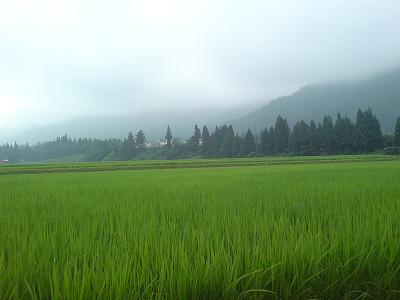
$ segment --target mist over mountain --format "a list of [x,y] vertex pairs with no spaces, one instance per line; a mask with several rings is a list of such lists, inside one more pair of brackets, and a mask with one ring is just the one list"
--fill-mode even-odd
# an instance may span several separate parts
[[400,114],[400,68],[395,70],[381,74],[362,80],[309,85],[302,88],[290,96],[281,97],[272,101],[258,109],[243,117],[229,122],[238,131],[244,131],[249,128],[259,133],[263,128],[273,125],[278,115],[284,116],[292,127],[299,120],[309,121],[312,120],[320,122],[321,115],[328,114],[335,118],[338,112],[349,117],[354,120],[358,108],[365,109],[370,107],[379,120],[384,133],[392,134],[394,130],[395,120]]
[[23,132],[11,132],[3,135],[7,140],[2,142],[34,143],[41,141],[51,140],[58,136],[66,134],[72,137],[103,138],[125,138],[129,131],[136,132],[142,128],[149,140],[156,140],[164,138],[166,126],[170,124],[174,138],[178,137],[184,140],[193,135],[193,125],[207,125],[211,128],[216,125],[227,124],[232,124],[237,132],[241,133],[249,128],[255,132],[260,132],[263,128],[273,125],[278,115],[287,118],[290,126],[301,120],[309,121],[313,120],[319,122],[324,113],[335,117],[338,112],[353,119],[358,108],[365,109],[370,107],[381,123],[382,131],[389,134],[393,132],[396,118],[400,115],[400,68],[395,70],[360,80],[307,85],[291,95],[278,98],[262,106],[259,102],[254,102],[229,108],[225,107],[212,107],[195,109],[150,111],[139,113],[89,115],[51,124],[36,127]]
[[31,144],[36,142],[52,140],[56,137],[66,134],[71,137],[94,138],[104,139],[105,138],[126,138],[130,130],[134,133],[140,130],[144,131],[148,140],[153,140],[164,139],[167,125],[171,126],[173,137],[184,139],[188,139],[193,133],[195,123],[200,126],[205,125],[212,127],[218,125],[225,120],[239,118],[255,109],[261,105],[257,102],[233,107],[212,107],[195,109],[169,110],[155,110],[139,113],[113,114],[107,114],[89,115],[64,121],[36,127],[18,134],[12,138],[8,136],[8,142],[13,143],[15,139],[20,144],[28,142]]

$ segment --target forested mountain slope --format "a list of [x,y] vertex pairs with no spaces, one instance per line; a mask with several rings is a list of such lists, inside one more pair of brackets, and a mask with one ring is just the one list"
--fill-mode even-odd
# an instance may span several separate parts
[[393,71],[363,80],[348,82],[340,82],[316,85],[309,85],[302,88],[292,95],[276,99],[242,118],[228,122],[233,125],[236,130],[243,131],[249,128],[258,132],[267,126],[273,125],[278,114],[288,119],[289,124],[292,126],[299,120],[303,120],[308,121],[313,120],[320,122],[323,115],[328,114],[335,118],[338,111],[343,115],[348,115],[353,121],[358,108],[366,109],[368,106],[372,109],[381,123],[383,133],[393,133],[396,119],[400,114],[400,68]]

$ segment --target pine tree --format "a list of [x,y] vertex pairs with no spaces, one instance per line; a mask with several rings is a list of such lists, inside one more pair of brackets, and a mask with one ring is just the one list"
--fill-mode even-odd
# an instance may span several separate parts
[[210,140],[210,155],[213,157],[218,157],[220,153],[220,149],[222,145],[223,142],[222,129],[217,126],[216,126],[214,131],[211,135]]
[[357,113],[356,122],[354,127],[353,138],[352,137],[353,142],[353,146],[355,150],[356,154],[357,153],[365,152],[365,138],[364,129],[365,125],[364,118],[364,114],[361,109],[358,109]]
[[191,145],[198,146],[201,138],[201,134],[200,130],[197,125],[195,125],[194,132],[193,136],[189,139],[189,142]]
[[195,125],[195,129],[194,134],[195,143],[198,145],[200,141],[201,137],[201,132],[197,125]]
[[319,133],[316,124],[313,120],[311,120],[309,126],[309,135],[308,152],[312,155],[318,155],[320,152],[320,142]]
[[383,137],[380,124],[378,120],[375,115],[373,115],[371,108],[369,108],[365,111],[365,115],[367,122],[367,151],[370,152],[374,151],[378,149],[381,149],[383,145]]
[[400,117],[398,117],[397,120],[395,127],[394,139],[394,143],[396,146],[400,146]]
[[136,135],[136,144],[139,148],[143,148],[145,146],[146,142],[145,133],[141,130],[139,130]]
[[334,126],[334,140],[336,153],[345,154],[350,154],[354,152],[353,147],[354,127],[350,119],[346,115],[343,119],[339,112]]
[[301,122],[297,122],[295,126],[294,126],[290,137],[290,141],[291,149],[294,153],[302,155],[306,155],[310,153],[308,153],[309,147],[309,127],[307,123],[303,121],[299,121]]
[[201,132],[197,125],[195,125],[194,132],[193,136],[187,141],[187,149],[190,155],[198,155],[199,150],[199,146],[201,137]]
[[382,147],[383,145],[383,138],[379,122],[377,118],[373,115],[372,111],[369,107],[365,112],[362,112],[361,109],[358,110],[356,123],[355,128],[355,134],[353,140],[355,145],[355,149],[359,152],[366,153],[374,151]]
[[210,146],[211,141],[210,136],[208,129],[206,125],[204,125],[202,131],[202,155],[206,157],[208,157],[210,154]]
[[221,147],[221,156],[226,157],[232,157],[234,156],[235,148],[235,135],[233,129],[234,128],[230,125],[229,127],[223,127],[223,143]]
[[275,154],[275,131],[274,127],[271,126],[269,130],[269,141],[270,145],[269,149],[268,154]]
[[134,138],[132,132],[129,132],[127,140],[124,140],[123,149],[123,159],[132,159],[136,154],[136,146]]
[[321,131],[321,143],[322,141],[321,149],[324,154],[332,154],[335,152],[334,135],[334,128],[333,121],[331,117],[327,115],[325,115],[323,119],[323,121]]
[[261,133],[260,151],[262,155],[266,155],[269,153],[270,149],[270,135],[268,129],[269,128],[265,128]]
[[274,135],[273,133],[274,149],[275,153],[282,154],[286,152],[287,152],[289,145],[289,138],[290,130],[286,119],[284,119],[280,116],[278,116],[275,124]]
[[243,142],[241,151],[243,156],[245,156],[254,155],[256,151],[256,145],[255,141],[254,136],[250,129],[248,129]]
[[20,161],[20,155],[21,155],[19,147],[16,142],[15,142],[13,147],[11,147],[11,151],[9,159],[10,162],[17,163]]
[[[32,152],[31,147],[30,147],[28,142],[27,142],[23,150],[23,154],[24,160],[28,161],[32,161]],[[1,154],[0,157],[1,159]]]
[[342,153],[345,154],[350,154],[354,152],[353,143],[354,126],[351,120],[346,116],[345,116],[342,122],[343,122],[342,133],[342,140],[340,144],[342,148],[341,149]]
[[167,148],[171,148],[172,135],[171,130],[169,125],[168,124],[165,137],[167,145],[166,144]]
[[241,156],[242,139],[238,134],[237,132],[235,135],[234,151],[234,155],[237,156]]

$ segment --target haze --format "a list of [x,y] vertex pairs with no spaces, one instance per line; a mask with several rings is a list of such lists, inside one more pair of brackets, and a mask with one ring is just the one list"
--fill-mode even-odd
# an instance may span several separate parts
[[180,0],[106,1],[2,0],[0,8],[0,133],[85,115],[112,113],[137,113],[142,111],[215,107],[229,107],[264,101],[292,92],[304,84],[334,80],[364,77],[387,69],[399,64],[400,42],[399,26],[400,14],[400,2],[387,0],[275,1],[190,1]]

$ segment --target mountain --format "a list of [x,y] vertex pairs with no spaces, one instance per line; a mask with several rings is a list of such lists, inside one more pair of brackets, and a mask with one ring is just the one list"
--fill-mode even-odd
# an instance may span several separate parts
[[365,109],[369,106],[380,120],[383,132],[389,134],[393,133],[395,121],[400,114],[400,68],[393,71],[371,77],[363,80],[322,84],[308,85],[289,96],[282,97],[272,101],[261,107],[259,102],[229,108],[213,107],[198,109],[169,110],[107,115],[89,115],[61,122],[36,127],[22,133],[8,132],[0,133],[0,143],[7,142],[12,143],[16,141],[21,144],[27,142],[31,144],[40,141],[52,140],[56,137],[66,134],[71,137],[112,138],[125,138],[130,130],[136,133],[140,129],[145,131],[148,140],[157,140],[164,137],[167,125],[171,126],[173,136],[186,139],[192,135],[194,124],[201,126],[205,123],[211,129],[214,125],[232,124],[237,132],[243,132],[249,128],[258,132],[267,126],[273,125],[278,115],[284,116],[292,127],[299,120],[309,121],[313,120],[319,122],[326,113],[335,118],[338,111],[343,115],[347,115],[354,120],[358,108]]
[[290,96],[282,97],[272,101],[244,117],[228,122],[234,126],[239,132],[247,130],[247,128],[260,132],[263,128],[273,125],[278,115],[284,116],[292,127],[299,120],[311,121],[309,120],[321,121],[324,115],[328,114],[335,118],[338,112],[349,117],[354,120],[357,112],[358,108],[365,109],[370,107],[381,122],[382,132],[389,134],[393,133],[396,118],[400,115],[400,69],[361,80],[348,82],[340,82],[312,85],[305,86]]
[[52,140],[59,136],[66,134],[72,137],[77,137],[97,138],[101,139],[108,138],[126,138],[129,131],[135,133],[141,129],[144,131],[148,140],[156,140],[164,138],[167,125],[170,125],[172,131],[173,137],[178,137],[182,139],[188,139],[193,133],[195,123],[202,127],[204,123],[211,128],[216,125],[220,124],[223,120],[238,118],[243,115],[243,112],[249,112],[260,106],[260,102],[232,107],[213,107],[198,109],[192,109],[152,111],[137,113],[92,115],[89,115],[55,123],[39,126],[23,132],[18,135],[14,135],[14,140],[8,141],[13,143],[15,138],[18,143],[22,144],[28,142],[31,144],[40,141],[45,141]]

